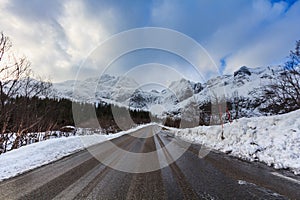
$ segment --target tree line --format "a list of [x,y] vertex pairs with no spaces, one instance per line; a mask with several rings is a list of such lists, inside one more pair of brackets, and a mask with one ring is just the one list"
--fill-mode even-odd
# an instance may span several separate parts
[[[66,125],[75,125],[74,118],[73,108],[83,111],[76,117],[80,122],[79,126],[91,128],[94,118],[90,113],[95,111],[97,123],[105,132],[116,132],[124,128],[119,126],[122,121],[126,121],[127,115],[122,116],[122,113],[128,113],[135,124],[143,123],[147,123],[151,121],[162,121],[146,111],[138,110],[134,110],[101,102],[97,104],[81,103],[73,102],[67,99],[56,99],[50,98],[52,83],[44,80],[34,74],[30,68],[30,62],[24,57],[19,57],[13,54],[11,50],[12,44],[9,38],[0,32],[0,110],[1,114],[0,119],[0,153],[26,145],[29,137],[30,133],[57,130]],[[237,93],[233,93],[232,97],[219,96],[213,93],[210,101],[205,101],[199,104],[195,103],[193,105],[199,113],[191,111],[190,115],[193,115],[195,121],[191,122],[183,118],[167,116],[163,123],[168,126],[185,128],[190,126],[218,124],[222,124],[231,120],[247,116],[247,113],[243,113],[243,110],[258,108],[260,112],[268,114],[277,114],[289,112],[300,108],[300,41],[297,41],[295,50],[291,51],[287,61],[282,65],[283,70],[273,78],[270,84],[268,84],[252,93],[254,98],[249,99],[241,96]],[[113,113],[117,113],[119,121],[116,121],[116,117]],[[183,123],[186,127],[180,127]]]
[[[74,107],[83,111],[82,113],[86,113],[90,110],[96,114],[98,126],[94,127],[90,126],[90,121],[95,120],[89,114],[83,115],[85,114],[80,115],[80,124],[76,124],[83,128],[90,128],[101,129],[102,132],[109,133],[114,133],[122,130],[121,129],[116,122],[111,109],[119,110],[122,112],[129,112],[131,118],[136,124],[147,123],[151,122],[150,113],[146,111],[130,110],[126,108],[108,104],[105,103],[97,104],[73,102],[67,99],[57,99],[34,97],[28,97],[18,96],[14,98],[7,99],[7,101],[1,109],[0,126],[2,128],[0,136],[0,153],[15,149],[28,144],[28,139],[32,137],[32,134],[39,132],[47,132],[60,130],[60,128],[68,125],[75,126],[73,112],[72,108]],[[3,114],[2,110],[9,110],[9,112]]]
[[[12,44],[9,38],[1,32],[0,35],[0,121],[0,154],[9,150],[15,149],[27,144],[33,133],[40,132],[45,132],[55,130],[59,130],[62,126],[69,125],[74,125],[73,111],[73,107],[84,111],[91,110],[96,113],[96,117],[101,128],[107,132],[115,132],[120,130],[113,116],[112,109],[124,112],[129,112],[131,117],[135,123],[145,123],[150,122],[150,117],[149,112],[137,110],[128,110],[125,108],[103,103],[96,104],[80,103],[73,102],[67,99],[57,99],[49,98],[52,90],[52,82],[44,80],[40,77],[34,74],[30,67],[31,65],[26,57],[17,57],[11,50]],[[89,127],[89,121],[94,120],[87,112],[82,112],[80,119],[82,127]]]

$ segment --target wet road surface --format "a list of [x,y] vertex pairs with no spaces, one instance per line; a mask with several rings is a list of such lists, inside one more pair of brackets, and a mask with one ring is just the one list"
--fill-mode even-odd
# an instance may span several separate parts
[[204,149],[199,145],[189,144],[173,137],[171,133],[161,130],[155,126],[150,126],[139,130],[129,135],[125,135],[110,141],[99,144],[47,165],[0,183],[0,199],[118,199],[219,199],[300,199],[300,185],[299,176],[295,176],[287,171],[279,171],[260,163],[252,163],[240,160],[219,152],[211,151],[204,158],[199,158],[199,152]]

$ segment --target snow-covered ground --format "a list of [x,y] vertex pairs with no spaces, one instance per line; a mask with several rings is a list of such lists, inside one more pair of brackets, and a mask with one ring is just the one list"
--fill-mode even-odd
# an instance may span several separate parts
[[35,143],[25,146],[19,148],[0,155],[0,181],[17,175],[54,161],[62,158],[69,155],[81,150],[89,146],[122,136],[122,135],[130,133],[138,129],[151,125],[150,123],[146,125],[142,125],[127,131],[123,131],[115,134],[105,135],[98,134],[90,135],[73,136],[67,137],[55,138]]
[[[247,160],[264,162],[278,169],[283,168],[288,168],[296,174],[300,174],[300,109],[293,112],[281,115],[264,117],[242,118],[230,123],[224,124],[224,135],[225,139],[221,140],[222,127],[217,125],[215,126],[203,126],[186,129],[167,128],[178,137],[191,142],[202,144],[213,149],[219,150]],[[98,134],[57,138],[43,141],[22,147],[0,155],[0,180],[6,179],[54,161],[92,145],[130,133],[143,127],[155,124],[155,123],[139,126],[133,129],[110,135],[102,135]]]
[[258,161],[267,163],[269,166],[273,166],[278,169],[288,168],[296,174],[300,174],[300,110],[298,110],[293,112],[281,115],[264,117],[242,118],[236,121],[224,125],[224,135],[225,139],[221,140],[222,126],[203,126],[187,129],[170,129],[176,136],[188,141],[195,143],[199,143],[214,149],[229,153],[234,156],[253,161],[257,160]]

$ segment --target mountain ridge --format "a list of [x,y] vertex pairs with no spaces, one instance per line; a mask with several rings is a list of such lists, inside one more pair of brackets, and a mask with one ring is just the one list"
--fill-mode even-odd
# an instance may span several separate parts
[[[138,109],[152,112],[150,108],[158,104],[165,109],[161,116],[166,114],[180,117],[181,110],[188,109],[191,103],[199,105],[212,100],[212,94],[223,95],[227,99],[233,98],[237,96],[250,102],[253,98],[250,93],[259,88],[261,88],[265,85],[270,83],[277,75],[282,70],[280,66],[250,68],[243,66],[231,75],[222,75],[209,79],[205,83],[195,82],[189,80],[183,79],[177,81],[173,81],[169,86],[161,91],[152,90],[148,91],[143,90],[133,78],[122,76],[113,76],[106,74],[99,78],[93,77],[83,80],[69,80],[62,82],[53,84],[53,88],[52,97],[59,98],[64,98],[79,102],[84,102],[91,103],[102,102],[124,106],[133,109]],[[243,109],[245,113],[240,117],[246,116],[247,117],[263,115],[255,107],[248,110]]]

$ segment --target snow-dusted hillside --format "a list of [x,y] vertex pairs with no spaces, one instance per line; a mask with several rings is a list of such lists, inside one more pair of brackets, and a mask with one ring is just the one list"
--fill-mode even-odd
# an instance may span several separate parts
[[[161,91],[154,90],[150,91],[143,90],[133,78],[123,77],[119,77],[111,76],[106,74],[99,78],[90,78],[85,80],[69,81],[54,84],[53,96],[60,98],[65,98],[81,102],[98,102],[102,101],[106,102],[143,110],[151,110],[152,107],[159,104],[165,112],[176,114],[180,113],[181,111],[190,109],[191,104],[195,104],[200,105],[204,102],[209,102],[213,93],[225,98],[230,99],[236,96],[240,97],[248,101],[252,99],[253,97],[250,93],[256,89],[270,83],[281,68],[277,66],[264,68],[264,67],[251,69],[244,66],[231,75],[225,75],[216,77],[209,80],[205,83],[195,83],[191,81],[183,79],[172,82],[169,87]],[[262,115],[254,108],[241,110],[242,116],[257,116]]]
[[59,83],[55,83],[54,86],[53,96],[60,98],[65,98],[77,101],[84,102],[96,102],[102,100],[113,100],[117,102],[124,102],[124,100],[128,100],[130,98],[130,94],[132,94],[139,85],[132,79],[125,77],[117,77],[106,75],[102,75],[100,78],[94,77],[83,80],[71,80]]

